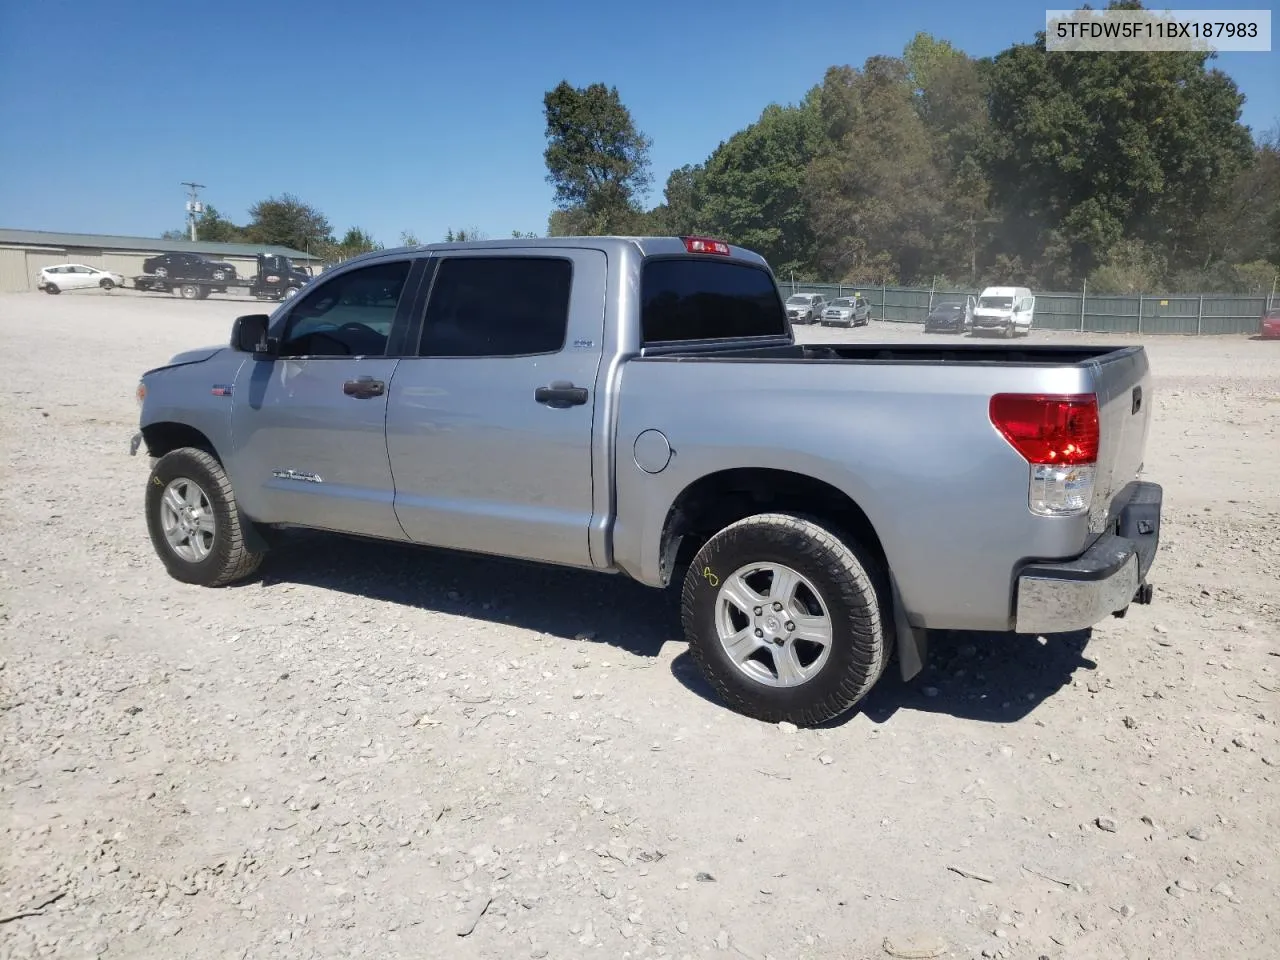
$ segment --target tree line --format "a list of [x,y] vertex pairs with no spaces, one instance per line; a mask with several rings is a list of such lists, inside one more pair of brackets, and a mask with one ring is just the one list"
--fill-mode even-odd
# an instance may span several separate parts
[[[236,224],[208,203],[196,219],[197,238],[204,241],[245,243],[286,247],[311,254],[327,263],[337,263],[355,256],[384,248],[367,230],[354,225],[339,237],[335,235],[329,220],[319,209],[287,193],[254,203],[249,209],[250,222],[242,226]],[[448,228],[443,238],[447,243],[488,239],[487,235],[475,227]],[[412,230],[404,230],[399,237],[401,245],[417,245],[421,242]],[[161,238],[183,240],[190,238],[187,229],[165,231]],[[535,234],[512,231],[511,237],[531,237]]]
[[899,57],[872,56],[860,67],[833,65],[797,105],[768,105],[754,123],[722,142],[704,161],[671,172],[658,205],[646,208],[651,140],[639,130],[615,87],[561,83],[544,96],[547,179],[555,189],[550,235],[711,235],[761,252],[780,278],[860,284],[1016,284],[1051,290],[1088,288],[1099,293],[1167,290],[1266,293],[1280,265],[1280,137],[1275,130],[1256,142],[1240,120],[1244,96],[1206,53],[1048,53],[1041,31],[1032,42],[1016,44],[992,57],[976,58],[925,33],[916,34]]

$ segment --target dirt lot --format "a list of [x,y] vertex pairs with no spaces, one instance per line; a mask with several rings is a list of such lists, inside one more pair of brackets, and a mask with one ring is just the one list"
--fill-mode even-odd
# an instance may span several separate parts
[[[140,507],[148,461],[127,456],[137,374],[184,348],[225,341],[232,317],[255,304],[96,294],[0,296],[3,480],[0,486],[2,887],[0,953],[3,957],[737,957],[830,960],[914,956],[1062,958],[1274,958],[1280,931],[1280,484],[1280,345],[1235,338],[1147,339],[1158,395],[1147,474],[1166,485],[1164,540],[1154,573],[1156,600],[1076,641],[971,635],[937,637],[928,673],[907,685],[890,674],[859,712],[825,730],[790,732],[735,716],[710,699],[684,652],[673,599],[620,579],[304,535],[272,557],[258,582],[220,591],[184,586],[168,578],[151,551]],[[878,323],[854,332],[802,329],[804,339],[919,339],[918,329]]]

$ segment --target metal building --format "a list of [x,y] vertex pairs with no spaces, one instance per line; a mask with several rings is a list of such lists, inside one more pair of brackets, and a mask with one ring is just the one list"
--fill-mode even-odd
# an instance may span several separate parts
[[257,270],[256,255],[260,253],[284,255],[300,265],[312,267],[312,273],[318,274],[322,266],[321,257],[285,247],[242,243],[210,242],[50,232],[0,228],[0,292],[35,291],[39,272],[43,267],[66,263],[77,263],[118,272],[129,278],[142,273],[143,260],[160,253],[181,252],[199,253],[232,263],[240,276],[252,276]]

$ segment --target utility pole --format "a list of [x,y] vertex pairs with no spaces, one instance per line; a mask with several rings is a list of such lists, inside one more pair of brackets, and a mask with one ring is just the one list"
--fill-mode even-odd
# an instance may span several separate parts
[[183,182],[182,185],[188,188],[188,199],[186,205],[191,242],[197,241],[197,216],[204,211],[203,205],[198,199],[198,190],[203,189],[205,185],[192,182]]

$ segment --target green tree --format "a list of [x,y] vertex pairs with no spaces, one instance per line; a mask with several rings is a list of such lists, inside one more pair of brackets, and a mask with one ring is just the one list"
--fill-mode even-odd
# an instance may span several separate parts
[[1001,251],[1030,258],[1043,285],[1072,285],[1106,260],[1121,241],[1135,240],[1164,251],[1171,270],[1202,261],[1211,242],[1209,216],[1250,158],[1250,137],[1239,121],[1243,97],[1226,74],[1205,67],[1210,54],[1195,52],[1125,54],[1046,52],[1043,31],[1032,44],[1016,44],[994,58],[990,72],[990,117],[992,129],[984,161],[1005,221],[998,242]]
[[278,197],[272,196],[253,205],[249,211],[251,220],[245,230],[248,240],[254,243],[285,246],[298,250],[319,249],[333,243],[331,224],[317,208],[303,202],[293,195],[286,193]]
[[206,205],[203,211],[197,219],[197,235],[199,239],[204,240],[222,242],[242,242],[245,238],[245,229],[236,225],[228,219],[222,216],[218,210],[212,205]]
[[1225,192],[1221,202],[1209,211],[1205,227],[1211,239],[1201,267],[1209,270],[1214,263],[1236,264],[1262,261],[1280,265],[1280,123],[1257,142],[1249,162]]
[[547,145],[544,156],[548,172],[546,180],[554,186],[557,212],[575,214],[569,218],[553,218],[549,225],[552,235],[571,224],[575,233],[599,234],[626,233],[634,228],[642,212],[640,205],[651,181],[648,153],[651,142],[637,127],[615,88],[596,83],[579,89],[564,80],[544,96]]
[[[197,233],[197,240],[216,242],[243,242],[246,238],[245,229],[236,225],[220,213],[214,205],[208,204],[197,217],[196,223]],[[162,239],[190,240],[189,228],[184,228],[166,231],[162,235]]]
[[1138,294],[1159,289],[1167,273],[1167,263],[1161,251],[1137,239],[1121,240],[1113,246],[1106,260],[1088,275],[1089,290],[1098,294]]
[[688,236],[707,232],[701,217],[701,179],[704,172],[702,165],[686,165],[672,171],[666,182],[664,190],[664,202],[650,211],[650,223],[654,233],[659,235]]
[[859,283],[908,282],[928,273],[942,207],[942,184],[929,135],[916,109],[905,63],[901,59],[877,56],[869,58],[860,71],[848,67],[829,70],[818,96],[818,112],[829,139],[809,168],[805,192],[816,236],[815,259],[824,276]]
[[473,227],[456,229],[450,228],[446,231],[445,242],[456,242],[460,243],[465,242],[477,241],[489,239],[487,235],[482,232],[477,228]]
[[402,230],[400,236],[400,242],[402,246],[418,246],[421,242],[413,231],[407,230]]
[[358,227],[352,226],[339,241],[322,245],[321,249],[326,259],[332,262],[339,262],[366,253],[383,249],[383,245],[374,240],[368,232]]
[[820,124],[816,94],[798,106],[769,105],[756,122],[721,144],[706,162],[702,172],[681,172],[675,183],[667,182],[675,204],[668,203],[668,216],[679,215],[686,219],[676,226],[694,228],[761,253],[780,274],[805,273],[811,268],[814,240],[813,225],[805,195],[806,171],[820,144]]
[[916,107],[928,137],[941,186],[941,213],[926,260],[929,272],[972,285],[977,283],[980,260],[984,260],[992,224],[999,222],[989,209],[990,186],[978,150],[989,134],[984,65],[945,41],[940,41],[925,33],[918,33],[905,48],[903,60]]

